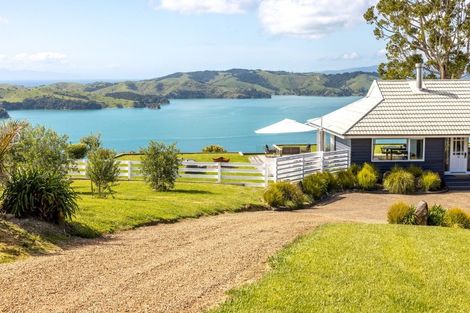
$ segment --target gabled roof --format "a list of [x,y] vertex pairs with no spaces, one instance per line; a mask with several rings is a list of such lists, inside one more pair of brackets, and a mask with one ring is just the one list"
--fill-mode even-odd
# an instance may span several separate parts
[[330,132],[343,137],[380,136],[459,136],[470,135],[470,81],[464,80],[425,80],[421,91],[416,88],[416,81],[375,81],[372,85],[367,96],[361,99],[322,117],[309,120],[308,124],[319,128],[321,127]]

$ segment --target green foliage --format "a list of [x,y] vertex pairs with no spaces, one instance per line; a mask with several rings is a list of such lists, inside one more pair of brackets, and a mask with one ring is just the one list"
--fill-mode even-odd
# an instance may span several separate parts
[[57,134],[54,130],[39,126],[34,127],[28,126],[21,130],[19,140],[12,148],[10,156],[10,167],[14,170],[20,168],[33,168],[38,170],[42,173],[46,172],[67,174],[73,162],[68,158],[67,149],[69,145],[67,136]]
[[374,166],[369,163],[365,163],[357,174],[357,180],[359,187],[363,189],[364,190],[370,190],[375,189],[379,178],[379,175],[377,171]]
[[226,151],[222,146],[218,145],[211,145],[204,147],[202,150],[203,153],[225,153]]
[[78,196],[75,191],[71,188],[69,180],[59,173],[47,172],[43,172],[37,169],[20,169],[12,174],[11,178],[7,182],[1,197],[2,203],[1,207],[3,212],[14,214],[17,218],[34,217],[39,218],[49,222],[59,223],[63,223],[66,218],[70,219],[78,208],[76,201]]
[[414,216],[415,208],[403,202],[397,202],[392,205],[388,210],[387,215],[387,219],[388,223],[393,224],[409,224],[411,225],[415,223],[415,218]]
[[349,166],[349,170],[354,176],[358,176],[357,175],[361,169],[361,168],[358,164],[354,163],[353,163]]
[[327,195],[328,191],[328,180],[327,176],[322,175],[319,173],[315,173],[304,178],[302,182],[302,188],[304,193],[310,197],[313,201],[321,199]]
[[89,151],[97,149],[101,147],[102,146],[101,135],[99,134],[90,134],[90,135],[80,138],[80,143],[84,144],[87,146],[87,150]]
[[0,126],[0,184],[6,181],[8,177],[8,159],[13,148],[13,145],[18,141],[18,137],[22,129],[28,125],[23,122],[13,121],[9,121],[4,123]]
[[317,174],[325,179],[327,183],[327,188],[328,192],[334,192],[340,189],[340,187],[339,187],[336,175],[330,172],[324,171],[326,172],[317,173]]
[[394,169],[384,180],[384,186],[388,191],[392,193],[405,194],[409,194],[415,191],[415,180],[414,175],[403,169]]
[[178,155],[180,153],[175,144],[168,145],[150,140],[148,147],[141,149],[142,159],[142,167],[141,171],[144,176],[145,181],[156,191],[167,191],[173,189],[178,173],[180,162]]
[[422,187],[425,191],[432,191],[440,189],[441,185],[441,179],[439,174],[431,171],[425,171],[422,175],[420,180]]
[[420,167],[416,165],[411,165],[405,170],[410,173],[416,178],[417,178],[421,177],[423,173],[423,169]]
[[116,183],[119,177],[120,170],[119,169],[119,162],[115,158],[116,154],[113,150],[101,148],[97,148],[88,152],[88,160],[86,168],[86,174],[90,179],[92,183],[92,192],[94,194],[95,189],[93,185],[96,186],[98,197],[105,197],[109,194],[113,194],[112,188]]
[[469,47],[470,29],[468,21],[470,17],[470,7],[465,0],[433,1],[409,1],[379,0],[377,4],[368,9],[364,15],[365,21],[375,26],[374,33],[377,39],[386,40],[386,47],[388,63],[379,65],[379,73],[383,79],[403,79],[413,76],[414,64],[425,61],[428,68],[432,71],[431,76],[439,75],[441,79],[460,79],[467,70],[467,66],[470,61]]
[[67,148],[67,154],[70,159],[74,159],[74,160],[78,159],[82,159],[85,158],[86,155],[88,150],[88,146],[86,144],[82,143],[77,143],[75,144],[70,144]]
[[352,170],[349,169],[347,170],[340,171],[336,173],[336,180],[338,188],[344,191],[345,190],[349,190],[353,189],[356,185],[357,183],[357,179]]
[[428,215],[427,224],[433,226],[443,226],[444,224],[444,217],[445,219],[446,210],[440,205],[434,204],[429,210]]
[[444,218],[444,225],[449,227],[462,228],[470,228],[470,216],[466,212],[461,209],[457,208],[453,208],[446,211]]
[[305,199],[304,195],[302,191],[298,185],[287,182],[277,182],[270,185],[266,190],[263,196],[264,200],[272,207],[281,208],[296,209],[302,207]]

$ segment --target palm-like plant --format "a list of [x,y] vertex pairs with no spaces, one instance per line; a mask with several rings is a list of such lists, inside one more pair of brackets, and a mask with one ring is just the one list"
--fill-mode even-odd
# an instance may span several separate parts
[[20,133],[23,128],[27,126],[27,122],[17,121],[9,121],[0,126],[0,183],[4,183],[8,177],[7,164],[7,157],[12,148],[14,144],[19,138]]

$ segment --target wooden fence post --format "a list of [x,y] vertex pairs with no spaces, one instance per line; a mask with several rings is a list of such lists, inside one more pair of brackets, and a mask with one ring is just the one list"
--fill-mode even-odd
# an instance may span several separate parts
[[274,178],[274,182],[277,182],[278,180],[278,161],[277,157],[275,158],[274,159],[274,172],[273,174]]
[[269,183],[269,168],[268,163],[265,159],[264,166],[264,186],[267,187]]
[[132,161],[127,161],[127,168],[128,172],[127,175],[128,181],[130,181],[132,177]]
[[217,183],[221,183],[222,181],[222,169],[221,162],[218,162],[217,165]]

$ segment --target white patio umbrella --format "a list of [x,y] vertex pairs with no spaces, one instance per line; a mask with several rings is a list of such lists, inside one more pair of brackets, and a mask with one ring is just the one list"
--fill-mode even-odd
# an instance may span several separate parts
[[298,133],[309,132],[317,130],[316,128],[307,125],[296,121],[291,119],[285,119],[281,121],[265,127],[257,130],[256,129],[255,133],[260,134],[272,134],[293,133]]

